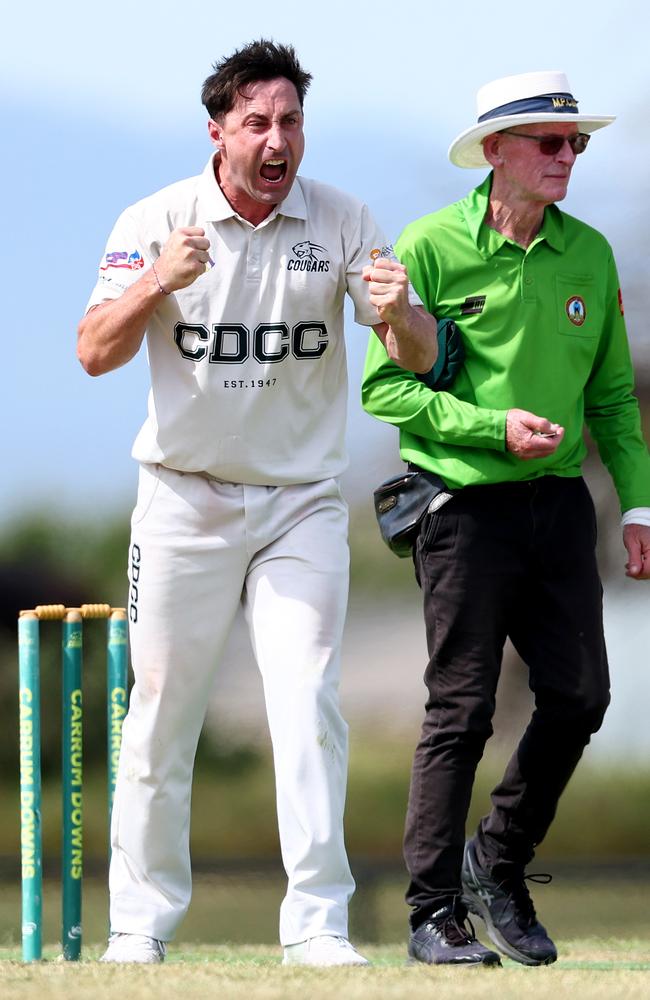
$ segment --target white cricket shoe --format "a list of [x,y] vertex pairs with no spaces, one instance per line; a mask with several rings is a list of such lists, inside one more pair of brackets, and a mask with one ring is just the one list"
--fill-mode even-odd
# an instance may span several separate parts
[[346,938],[340,936],[324,935],[319,935],[296,944],[285,946],[284,953],[283,965],[334,966],[366,966],[370,964],[367,959],[360,955]]
[[118,963],[158,964],[163,962],[166,954],[166,947],[164,942],[144,935],[125,933],[114,933],[110,935],[107,949],[101,958],[100,962]]

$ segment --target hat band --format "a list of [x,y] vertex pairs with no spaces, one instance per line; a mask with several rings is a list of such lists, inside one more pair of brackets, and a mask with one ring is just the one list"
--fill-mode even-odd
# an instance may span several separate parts
[[560,114],[574,114],[578,112],[578,103],[570,93],[556,93],[523,99],[502,105],[485,113],[478,118],[478,124],[493,118],[520,114],[525,115],[532,113],[543,113],[550,112]]

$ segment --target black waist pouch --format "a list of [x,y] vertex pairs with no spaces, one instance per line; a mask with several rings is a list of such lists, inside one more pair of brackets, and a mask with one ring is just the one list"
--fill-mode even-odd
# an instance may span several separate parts
[[453,491],[449,490],[443,480],[436,474],[422,470],[410,470],[384,482],[374,490],[374,507],[381,535],[385,543],[398,557],[406,557],[410,555],[425,515],[438,509],[453,496]]

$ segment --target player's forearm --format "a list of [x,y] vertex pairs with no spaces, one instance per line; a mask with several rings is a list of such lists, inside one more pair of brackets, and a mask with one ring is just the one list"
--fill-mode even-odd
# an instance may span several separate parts
[[437,340],[437,326],[435,318],[420,307],[409,305],[402,316],[392,319],[390,324],[384,324],[382,329],[377,331],[386,348],[389,358],[402,369],[419,373],[429,372],[436,361],[438,351]]
[[78,328],[77,355],[85,371],[92,376],[104,374],[122,366],[132,359],[140,349],[147,325],[156,308],[165,297],[152,271],[148,271],[118,299],[107,301],[90,310],[82,319]]

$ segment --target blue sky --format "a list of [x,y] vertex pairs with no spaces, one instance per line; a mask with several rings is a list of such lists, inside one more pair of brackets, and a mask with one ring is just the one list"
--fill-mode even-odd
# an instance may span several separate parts
[[[165,184],[200,171],[210,151],[199,91],[213,61],[256,36],[292,42],[315,79],[306,104],[307,151],[301,172],[344,188],[364,198],[393,238],[407,221],[463,195],[483,174],[454,168],[446,160],[446,146],[475,117],[475,89],[494,77],[534,69],[564,68],[583,111],[618,114],[617,123],[597,136],[576,168],[565,208],[605,231],[615,247],[625,289],[632,295],[631,334],[637,351],[647,344],[641,288],[647,271],[647,137],[646,117],[650,80],[647,7],[639,1],[605,5],[549,1],[545,5],[400,2],[302,4],[167,2],[92,6],[72,3],[16,5],[4,13],[0,51],[0,109],[6,146],[2,160],[5,338],[9,360],[2,389],[3,473],[0,483],[0,519],[42,505],[67,511],[128,509],[136,477],[129,446],[145,414],[147,375],[144,356],[119,371],[94,381],[83,373],[75,358],[76,326],[94,282],[97,262],[115,217],[125,206]],[[389,431],[362,415],[356,398],[366,333],[349,323],[351,379],[349,447],[353,460],[385,452]],[[347,481],[352,496],[362,488],[352,472]]]

